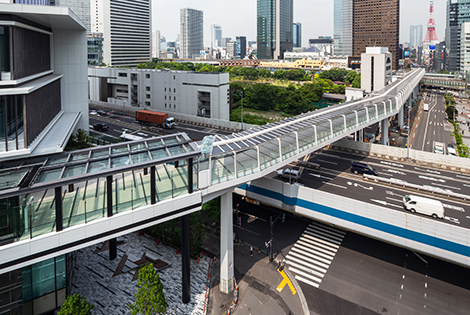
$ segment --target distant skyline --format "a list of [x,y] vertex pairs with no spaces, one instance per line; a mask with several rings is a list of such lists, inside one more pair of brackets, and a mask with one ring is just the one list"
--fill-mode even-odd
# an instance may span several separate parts
[[[165,0],[152,0],[152,31],[158,29],[167,41],[174,41],[179,31],[179,13],[181,8],[192,8],[204,11],[204,47],[210,47],[210,28],[213,23],[222,26],[222,37],[246,36],[247,41],[256,41],[256,20],[257,0],[240,0],[233,4],[211,0],[200,0],[195,7],[194,1],[184,0],[175,1]],[[307,48],[309,39],[321,36],[333,36],[333,22],[334,0],[294,0],[294,22],[302,22],[302,46]],[[400,4],[400,43],[410,42],[410,25],[423,25],[423,40],[429,16],[429,0],[402,0]],[[440,41],[444,40],[445,35],[446,1],[435,1],[434,7],[437,36]],[[320,13],[316,17],[313,13]]]

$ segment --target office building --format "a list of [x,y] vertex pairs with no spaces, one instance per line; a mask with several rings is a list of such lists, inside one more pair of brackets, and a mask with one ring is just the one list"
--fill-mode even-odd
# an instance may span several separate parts
[[246,55],[246,37],[242,36],[237,36],[236,38],[235,55],[235,59],[244,59]]
[[399,51],[398,53],[399,45],[399,0],[380,1],[370,0],[354,0],[353,11],[353,56],[359,56],[366,51],[366,47],[387,47],[392,55],[393,69],[398,69]]
[[[317,51],[321,52],[326,55],[333,55],[334,53],[334,39],[328,36],[320,36],[319,38],[315,39],[309,39],[309,46],[312,47],[316,48]],[[337,54],[339,56],[344,54]]]
[[103,61],[108,66],[133,66],[151,60],[151,0],[91,0],[91,31],[95,33],[103,33]]
[[[87,34],[86,27],[75,15],[58,7],[48,6],[38,10],[37,6],[1,3],[0,8],[0,42],[2,49],[1,57],[0,114],[0,162],[4,164],[12,160],[62,152],[70,136],[79,128],[88,131],[88,100],[86,46]],[[0,314],[51,314],[64,302],[67,294],[70,290],[74,259],[73,255],[68,254],[55,257],[35,263],[0,275]],[[1,217],[0,242],[4,245],[17,240],[25,228],[25,224],[18,224],[18,231],[11,222],[27,222],[26,207],[19,209],[20,197],[12,197],[0,200]],[[28,173],[23,171],[19,173],[11,173],[7,181],[3,176],[2,184],[3,188],[17,188]]]
[[446,58],[447,58],[445,41],[443,41],[438,44],[436,44],[436,49],[434,50],[433,57],[433,68],[437,73],[441,70],[445,70],[446,64]]
[[182,71],[175,71],[147,69],[89,68],[90,101],[102,101],[118,105],[139,107],[145,109],[168,113],[198,116],[215,119],[229,120],[230,111],[229,90],[229,73],[213,73]]
[[299,48],[297,47],[302,47],[301,34],[301,23],[298,22],[293,24],[293,47]]
[[189,8],[180,9],[180,58],[188,59],[198,58],[201,50],[204,48],[203,43],[203,11],[198,10]]
[[257,59],[283,59],[284,52],[293,50],[293,0],[257,0]]
[[236,40],[232,40],[228,42],[226,46],[226,58],[229,59],[235,59],[236,53]]
[[13,3],[19,4],[23,4],[40,5],[54,5],[54,0],[14,0]]
[[419,46],[423,43],[423,26],[421,25],[411,25],[410,28],[410,41],[409,45],[414,48],[418,47]]
[[389,51],[387,47],[366,47],[366,52],[361,54],[361,89],[368,93],[375,91],[379,91],[392,82],[392,73],[393,55]]
[[211,48],[221,47],[222,41],[222,29],[220,25],[213,24],[212,26],[211,24]]
[[461,43],[460,45],[461,39],[462,24],[466,22],[470,22],[470,0],[448,0],[446,4],[446,36],[447,66],[447,70],[452,72],[461,70]]
[[160,58],[161,44],[161,38],[160,31],[158,30],[154,30],[156,31],[152,32],[152,58]]
[[466,23],[462,23],[461,30],[461,39],[460,44],[461,48],[460,59],[460,72],[465,76],[463,77],[467,77],[467,74],[470,74],[470,22],[464,22]]
[[69,7],[85,24],[87,28],[87,31],[90,32],[91,31],[90,8],[90,0],[56,0],[52,1],[55,2],[55,6],[62,6]]
[[91,66],[102,66],[103,64],[103,35],[100,33],[89,33],[87,36],[87,40],[88,60],[88,65]]
[[336,55],[353,56],[353,0],[334,0],[334,54]]
[[221,42],[220,47],[227,47],[227,44],[232,40],[231,37],[224,37]]

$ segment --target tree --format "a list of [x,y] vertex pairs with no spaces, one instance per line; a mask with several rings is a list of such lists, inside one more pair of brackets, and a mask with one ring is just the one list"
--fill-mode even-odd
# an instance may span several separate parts
[[138,292],[134,296],[136,297],[136,301],[129,305],[132,315],[141,314],[165,314],[168,305],[163,290],[163,286],[158,275],[155,270],[152,263],[150,263],[140,269],[139,272],[138,286],[139,286]]
[[86,301],[85,297],[81,296],[81,295],[77,293],[67,297],[60,310],[57,314],[60,315],[92,315],[91,311],[95,306]]
[[448,117],[448,120],[454,121],[456,116],[457,118],[458,116],[458,110],[454,107],[456,106],[451,105],[446,108],[446,113]]
[[355,77],[352,83],[352,87],[355,88],[359,88],[360,90],[361,86],[361,75],[359,72]]

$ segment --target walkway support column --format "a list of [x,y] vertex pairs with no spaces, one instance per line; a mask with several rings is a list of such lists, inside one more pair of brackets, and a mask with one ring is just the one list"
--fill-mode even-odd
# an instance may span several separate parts
[[388,132],[389,134],[388,122],[388,118],[381,121],[381,129],[382,133],[381,140],[381,144],[385,145],[389,145],[389,137]]
[[358,130],[356,133],[356,138],[355,140],[359,142],[364,142],[364,129],[360,129],[362,130]]
[[[113,215],[113,191],[112,187],[113,181],[113,177],[114,176],[110,175],[106,177],[106,183],[107,205],[107,217],[112,217]],[[109,260],[113,260],[117,258],[117,239],[115,238],[111,238],[113,239],[108,240],[109,246]]]
[[233,209],[232,192],[221,195],[221,220],[220,239],[221,243],[220,250],[221,259],[220,268],[220,283],[219,287],[221,292],[226,293],[230,293],[234,287],[233,277],[234,278],[233,249]]
[[398,127],[401,129],[403,127],[404,121],[404,106],[402,106],[399,111],[398,114]]
[[[190,303],[190,216],[189,214],[182,217],[182,275],[182,282],[183,294],[182,299],[184,304]],[[188,168],[188,192],[189,194],[193,193],[193,159],[191,158],[187,160]]]

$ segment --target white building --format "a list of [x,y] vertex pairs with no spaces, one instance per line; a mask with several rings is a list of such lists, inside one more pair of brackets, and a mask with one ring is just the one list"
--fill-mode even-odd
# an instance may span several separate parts
[[90,0],[55,0],[55,6],[63,6],[68,7],[83,21],[87,28],[88,33],[91,29],[90,10]]
[[156,31],[152,32],[152,58],[160,58],[161,44],[161,38],[160,31],[158,30],[154,30]]
[[212,26],[211,24],[211,48],[213,48],[220,47],[222,43],[222,29],[220,25],[213,24]]
[[361,53],[361,89],[368,93],[375,91],[379,91],[392,82],[392,54],[389,52],[387,47],[366,47],[366,53]]
[[102,33],[104,38],[103,45],[103,60],[106,65],[111,66],[133,66],[151,60],[151,0],[91,0],[91,31],[95,33]]
[[410,28],[410,41],[409,45],[414,48],[416,48],[422,44],[423,42],[423,26],[421,25],[411,25]]
[[470,22],[464,22],[466,23],[462,23],[461,35],[461,39],[460,44],[461,42],[460,63],[460,70],[463,74],[465,78],[466,77],[466,73],[470,73]]
[[89,68],[90,100],[106,102],[126,106],[138,107],[145,109],[169,113],[173,112],[216,119],[229,120],[230,110],[230,100],[229,73],[210,73],[182,71],[139,69],[97,68]]
[[11,159],[62,152],[71,134],[78,128],[88,131],[87,70],[87,31],[82,21],[69,8],[50,6],[43,6],[38,11],[38,6],[0,3],[0,41],[2,48],[0,94],[0,161]]
[[203,40],[203,11],[198,10],[189,8],[185,8],[180,10],[180,52],[181,50],[180,58],[186,59],[190,59],[199,58],[200,51],[204,49]]

